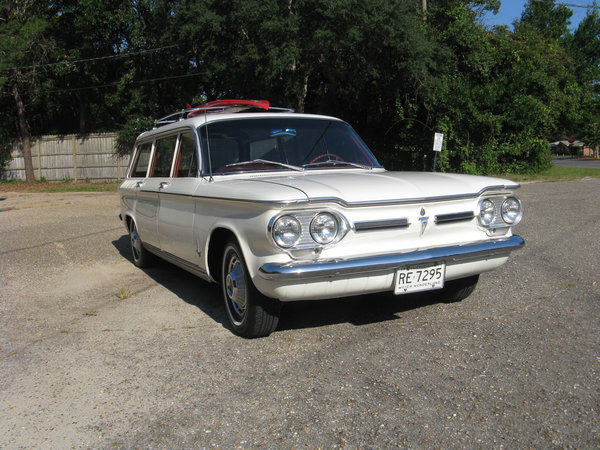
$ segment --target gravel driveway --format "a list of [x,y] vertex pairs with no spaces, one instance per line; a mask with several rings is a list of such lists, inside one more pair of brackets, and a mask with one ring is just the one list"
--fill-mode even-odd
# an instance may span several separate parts
[[[267,338],[246,341],[229,332],[218,289],[166,263],[143,272],[129,261],[126,232],[118,220],[118,195],[111,193],[28,194],[0,192],[0,448],[135,447],[176,448],[220,447],[225,448],[355,447],[462,448],[600,448],[600,178],[570,182],[527,184],[520,191],[527,213],[517,232],[528,242],[502,269],[483,275],[475,294],[459,304],[432,303],[426,296],[400,297],[385,295],[286,305],[278,331]],[[118,298],[119,290],[132,293],[127,299]]]

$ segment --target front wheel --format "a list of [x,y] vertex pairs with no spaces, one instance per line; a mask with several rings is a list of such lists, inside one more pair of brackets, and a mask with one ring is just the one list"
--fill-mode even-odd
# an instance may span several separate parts
[[221,280],[223,295],[229,321],[234,331],[241,336],[248,338],[254,338],[268,336],[277,327],[281,305],[279,301],[265,297],[257,290],[249,276],[247,268],[238,244],[234,242],[228,242],[225,247],[222,265]]
[[436,291],[439,300],[446,303],[450,303],[462,301],[472,294],[476,287],[479,279],[479,275],[476,275],[464,278],[447,282],[443,289]]

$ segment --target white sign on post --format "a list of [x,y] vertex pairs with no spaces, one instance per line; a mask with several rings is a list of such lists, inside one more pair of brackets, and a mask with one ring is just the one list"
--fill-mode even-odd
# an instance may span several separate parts
[[443,133],[437,133],[436,131],[434,138],[434,143],[433,150],[437,152],[441,152],[442,150],[444,135]]

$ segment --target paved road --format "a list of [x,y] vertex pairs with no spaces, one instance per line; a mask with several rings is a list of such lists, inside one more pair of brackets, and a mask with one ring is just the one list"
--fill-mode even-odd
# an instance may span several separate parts
[[[528,244],[500,270],[483,276],[475,293],[460,304],[437,304],[423,297],[374,296],[286,306],[279,330],[259,341],[239,339],[228,330],[217,289],[167,264],[144,272],[133,267],[127,256],[127,240],[117,220],[116,194],[0,194],[0,448],[136,447],[173,448],[219,447],[226,448],[354,447],[461,448],[600,448],[600,278],[599,274],[600,178],[581,181],[525,185],[521,190],[527,217],[518,230]],[[128,299],[117,298],[120,288],[132,291]]]
[[600,159],[571,159],[568,158],[564,159],[554,159],[552,164],[563,166],[575,167],[600,169]]

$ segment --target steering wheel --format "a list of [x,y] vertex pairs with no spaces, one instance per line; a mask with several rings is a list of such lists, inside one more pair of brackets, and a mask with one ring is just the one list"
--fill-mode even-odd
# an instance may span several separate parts
[[309,164],[312,164],[318,162],[318,161],[328,159],[326,160],[343,161],[345,160],[340,156],[336,154],[330,153],[327,154],[323,154],[319,155],[318,156],[311,160]]

